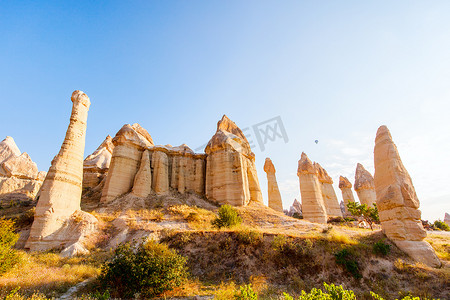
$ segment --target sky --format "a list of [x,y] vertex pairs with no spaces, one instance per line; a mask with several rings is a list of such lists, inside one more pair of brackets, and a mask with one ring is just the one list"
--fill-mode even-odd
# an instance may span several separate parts
[[[28,153],[42,171],[47,169],[60,148],[68,125],[71,108],[70,95],[76,89],[84,90],[90,99],[85,156],[93,152],[108,134],[113,136],[124,124],[138,123],[151,134],[156,144],[189,145],[193,150],[203,146],[215,133],[217,121],[225,114],[244,130],[253,147],[260,184],[267,204],[267,179],[262,167],[267,156],[273,161],[285,209],[289,208],[295,198],[300,199],[297,164],[302,152],[321,164],[332,177],[339,200],[342,196],[337,186],[340,174],[353,181],[357,162],[361,163],[374,174],[373,151],[376,130],[381,125],[388,125],[404,164],[411,176],[421,203],[422,217],[431,221],[444,218],[444,212],[450,212],[450,17],[450,1],[196,1],[0,1],[0,84],[1,98],[0,139],[12,135],[21,151]],[[267,139],[263,149],[257,141],[258,132],[262,138],[276,128],[283,124],[286,133]]]

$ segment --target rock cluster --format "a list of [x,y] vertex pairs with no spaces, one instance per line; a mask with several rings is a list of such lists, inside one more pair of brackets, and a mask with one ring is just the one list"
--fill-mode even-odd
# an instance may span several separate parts
[[302,203],[302,208],[303,218],[311,222],[327,224],[327,213],[322,194],[321,184],[318,179],[317,170],[312,162],[305,153],[302,153],[301,158],[298,162],[298,167],[297,174],[299,178]]
[[26,152],[21,153],[14,140],[12,137],[7,136],[0,144],[0,197],[9,199],[11,196],[18,199],[24,198],[28,198],[34,199],[39,190],[46,175],[46,172],[38,172],[37,166]]
[[267,175],[268,185],[268,206],[273,209],[280,212],[283,212],[283,209],[281,195],[278,186],[275,173],[276,173],[275,167],[274,166],[270,158],[266,158],[265,160],[264,169]]
[[83,167],[83,160],[87,117],[90,101],[86,94],[80,91],[74,91],[71,98],[73,103],[70,121],[64,141],[59,152],[54,158],[48,172],[41,189],[30,234],[25,247],[31,250],[45,250],[57,247],[66,247],[80,242],[90,234],[95,227],[97,222],[96,218],[91,215],[80,210],[80,205],[82,189]]
[[302,207],[300,202],[296,199],[294,199],[293,203],[290,207],[289,211],[287,211],[287,215],[292,217],[296,213],[300,216],[302,216]]
[[317,173],[318,179],[321,185],[322,195],[325,207],[327,212],[327,216],[338,217],[342,217],[342,214],[338,200],[332,184],[333,184],[333,180],[328,174],[326,170],[318,163],[315,162],[314,165],[316,169]]
[[376,195],[375,191],[374,180],[371,174],[358,162],[355,175],[355,181],[354,188],[357,193],[359,199],[361,204],[365,204],[370,207],[376,202]]
[[106,177],[106,173],[108,172],[114,147],[111,136],[108,135],[106,138],[95,151],[84,160],[83,167],[83,188],[91,188],[95,187]]
[[175,147],[168,145],[154,145],[153,141],[148,132],[137,124],[123,126],[112,140],[114,147],[109,170],[107,174],[102,192],[101,202],[107,203],[122,195],[130,192],[139,197],[146,197],[153,192],[159,195],[167,194],[171,189],[180,193],[191,192],[196,193],[220,204],[245,205],[252,201],[262,202],[262,196],[257,177],[254,156],[246,139],[241,130],[230,120],[225,115],[218,124],[217,131],[208,144],[205,150],[206,154],[195,153],[185,144]]
[[346,177],[340,176],[339,183],[339,188],[341,189],[345,213],[348,213],[347,208],[348,203],[352,202],[356,202],[355,201],[352,190],[352,185],[351,183]]
[[387,237],[393,241],[397,246],[416,260],[433,267],[439,267],[441,264],[430,244],[422,240],[426,237],[426,232],[422,226],[421,217],[421,213],[419,209],[420,204],[413,185],[411,178],[401,160],[396,146],[393,141],[390,133],[386,126],[381,126],[377,132],[374,151],[375,175],[374,181],[376,190],[377,205],[382,228]]

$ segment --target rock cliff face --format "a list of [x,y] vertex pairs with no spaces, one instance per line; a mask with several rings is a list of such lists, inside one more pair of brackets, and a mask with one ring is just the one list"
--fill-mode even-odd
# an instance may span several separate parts
[[45,250],[57,247],[66,246],[70,243],[78,242],[88,235],[95,226],[97,220],[92,216],[80,210],[80,205],[82,189],[83,163],[87,117],[90,101],[86,94],[80,91],[75,91],[71,98],[73,105],[69,124],[64,141],[59,152],[53,160],[41,189],[30,234],[25,247],[31,250]]
[[302,203],[302,208],[303,218],[311,222],[327,224],[327,214],[322,194],[321,184],[318,179],[317,171],[314,165],[304,152],[302,153],[301,158],[298,162],[298,167],[297,174],[299,178]]
[[346,177],[340,176],[339,184],[339,188],[341,189],[344,206],[345,213],[348,213],[347,206],[347,204],[351,202],[355,202],[355,201],[352,190],[352,185],[351,183]]
[[450,226],[450,214],[446,213],[445,212],[444,221],[445,223]]
[[95,151],[84,160],[83,167],[83,188],[92,188],[96,186],[105,178],[110,166],[112,154],[114,147],[111,136],[108,135],[106,138]]
[[361,204],[365,204],[370,207],[376,202],[376,195],[375,191],[374,180],[371,174],[358,162],[355,175],[355,181],[354,188],[357,193],[359,199]]
[[14,140],[12,137],[7,136],[0,144],[0,198],[11,199],[9,198],[22,199],[34,199],[39,190],[44,178],[46,174],[45,172],[39,172],[36,164],[31,159],[27,153],[21,153]]
[[386,126],[382,126],[378,129],[375,141],[374,157],[375,167],[375,184],[377,200],[377,204],[382,228],[387,237],[393,241],[397,246],[408,254],[413,258],[430,266],[438,268],[441,264],[434,251],[428,243],[422,240],[426,237],[426,232],[422,226],[420,209],[418,209],[420,204],[410,177],[400,158],[397,148],[393,141],[389,131]]
[[266,158],[265,160],[264,169],[267,175],[268,185],[268,206],[273,209],[280,212],[283,212],[283,209],[281,195],[278,186],[275,173],[276,173],[275,167],[274,166],[270,158]]
[[229,204],[237,206],[248,205],[250,201],[263,202],[255,165],[255,157],[246,138],[240,129],[225,115],[218,123],[216,132],[207,145],[204,152],[207,154],[206,167],[206,197],[221,204]]
[[321,185],[322,195],[327,213],[327,216],[342,217],[342,213],[340,207],[336,194],[332,185],[333,181],[324,168],[318,163],[314,163],[314,166],[317,172],[318,179]]
[[133,186],[135,177],[139,169],[142,153],[148,148],[154,145],[151,137],[146,130],[136,123],[132,125],[126,124],[119,130],[112,141],[114,146],[115,146],[112,155],[110,167],[102,193],[101,202],[106,203],[111,201],[121,195],[130,192]]

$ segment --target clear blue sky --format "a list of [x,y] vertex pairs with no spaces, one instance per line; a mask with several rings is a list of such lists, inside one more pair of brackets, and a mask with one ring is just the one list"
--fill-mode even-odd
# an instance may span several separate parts
[[266,178],[262,168],[265,157],[272,157],[286,209],[299,194],[297,163],[302,150],[329,171],[336,183],[341,174],[353,179],[356,162],[362,162],[373,174],[373,149],[376,130],[382,123],[389,127],[405,164],[411,175],[421,202],[423,218],[433,220],[444,217],[444,211],[450,212],[450,17],[450,1],[107,1],[0,1],[0,82],[1,98],[0,139],[12,135],[21,150],[29,153],[41,170],[47,170],[53,157],[59,150],[68,124],[71,106],[70,97],[73,90],[80,89],[87,93],[92,102],[89,114],[85,156],[92,152],[107,134],[114,135],[124,123],[138,123],[148,130],[157,144],[187,144],[193,149],[206,143],[215,131],[216,123],[224,113],[244,128],[280,115],[290,142],[279,139],[266,145],[265,151],[255,146],[260,183],[266,199]]

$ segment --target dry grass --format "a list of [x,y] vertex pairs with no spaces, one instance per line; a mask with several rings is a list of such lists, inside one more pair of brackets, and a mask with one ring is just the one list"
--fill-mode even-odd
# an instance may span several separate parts
[[172,205],[167,208],[167,212],[176,220],[184,220],[189,223],[190,227],[197,230],[210,230],[212,227],[211,222],[216,218],[216,214],[210,210],[202,208],[185,205]]
[[20,252],[22,257],[22,262],[5,274],[0,279],[0,295],[20,287],[20,294],[32,295],[36,291],[44,294],[49,297],[55,297],[66,291],[70,287],[89,278],[97,276],[100,271],[100,265],[105,259],[107,255],[103,252],[93,253],[88,256],[84,256],[69,258],[62,258],[59,254],[51,253],[32,253]]
[[429,242],[435,251],[438,257],[442,260],[444,260],[450,262],[450,237],[443,235],[430,233],[432,234],[428,234],[427,239],[426,237],[425,241]]

